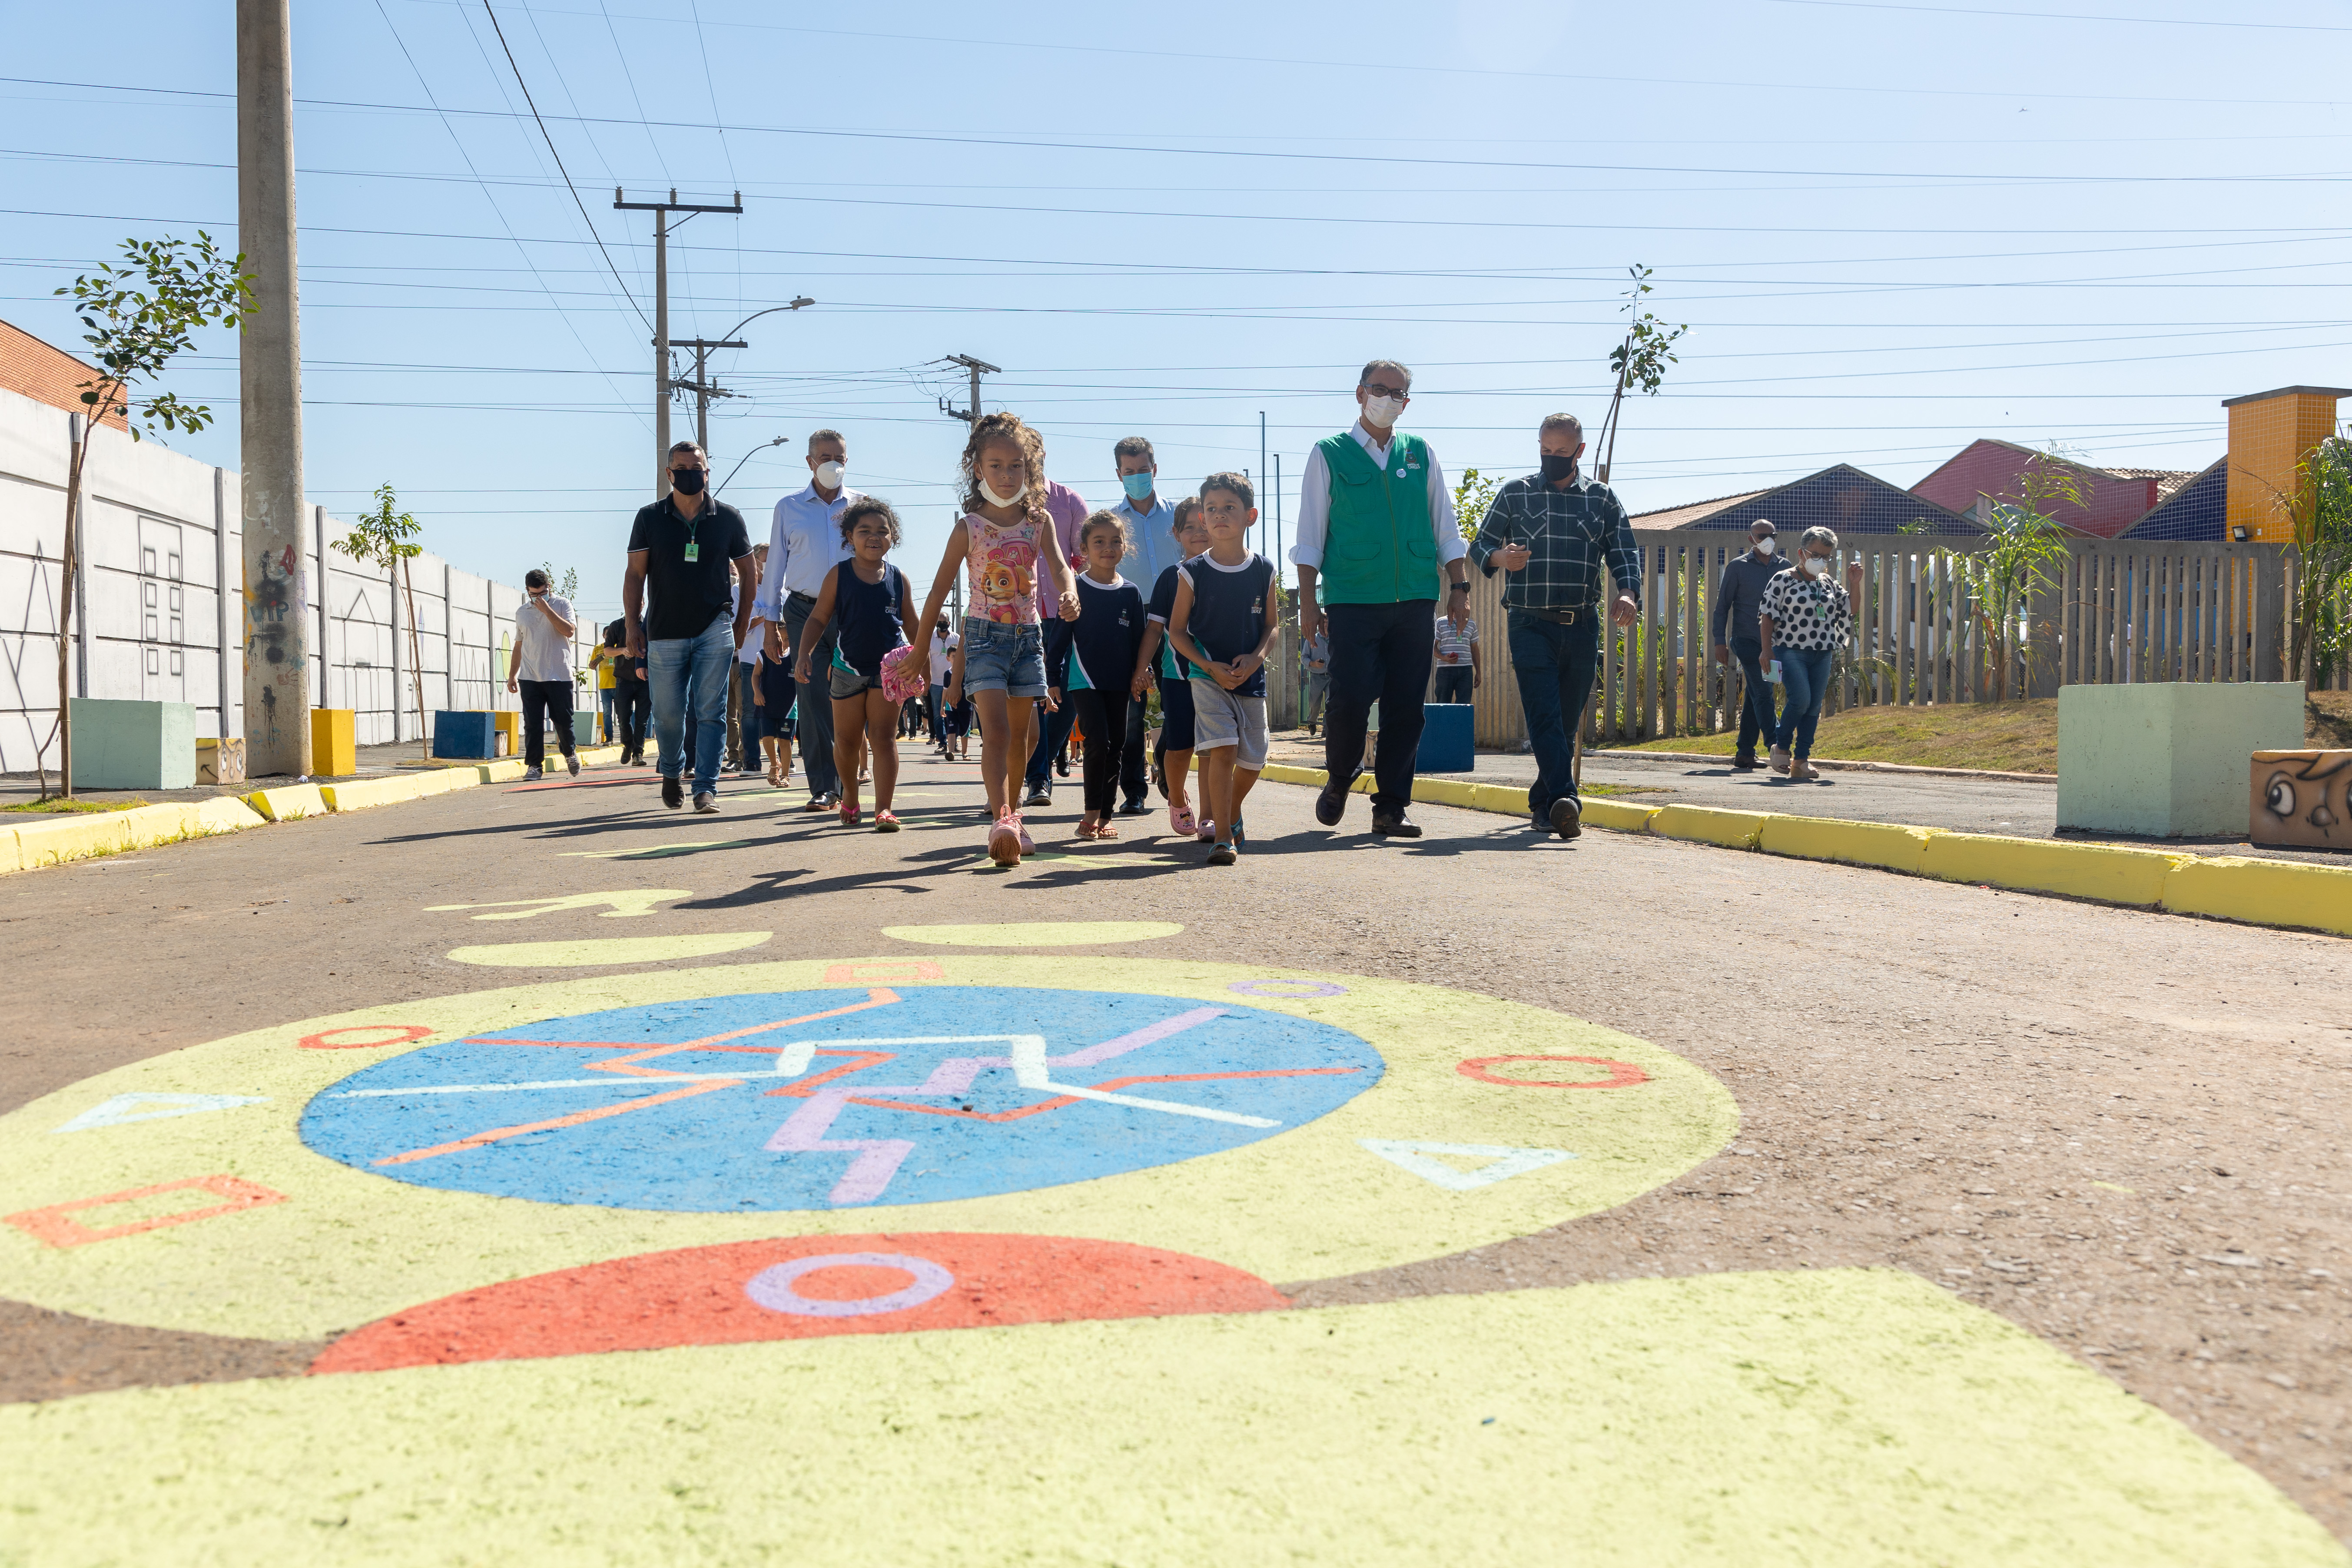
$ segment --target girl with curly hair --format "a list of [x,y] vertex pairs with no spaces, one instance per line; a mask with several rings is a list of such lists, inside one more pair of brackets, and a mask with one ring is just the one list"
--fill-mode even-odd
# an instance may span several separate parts
[[1035,847],[1018,814],[1019,787],[1034,744],[1037,702],[1058,707],[1046,684],[1037,593],[1040,569],[1050,577],[1062,617],[1075,623],[1079,614],[1076,587],[1047,510],[1042,441],[1016,415],[1002,412],[976,418],[960,463],[965,516],[952,533],[919,621],[914,659],[919,666],[928,659],[929,637],[961,569],[967,574],[967,606],[963,627],[961,690],[977,710],[982,735],[982,771],[990,815],[989,854],[1001,866],[1013,866]]
[[901,704],[885,689],[884,660],[904,643],[913,613],[910,586],[904,574],[884,558],[903,538],[900,521],[888,501],[862,495],[844,508],[838,526],[852,557],[829,568],[807,624],[814,632],[803,637],[793,678],[803,687],[814,679],[813,660],[826,626],[838,617],[840,630],[828,671],[835,721],[835,761],[845,784],[838,815],[845,828],[859,826],[859,752],[870,751],[877,808],[874,827],[880,832],[898,832],[899,822],[892,809],[898,767],[896,734]]

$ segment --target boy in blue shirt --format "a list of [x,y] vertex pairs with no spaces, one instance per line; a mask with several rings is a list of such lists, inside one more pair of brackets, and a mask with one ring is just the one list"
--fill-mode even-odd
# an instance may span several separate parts
[[1209,475],[1200,488],[1202,512],[1211,541],[1209,551],[1181,566],[1168,625],[1169,640],[1188,666],[1204,803],[1213,822],[1215,840],[1208,863],[1226,867],[1237,860],[1236,830],[1242,805],[1267,760],[1268,742],[1264,662],[1278,631],[1279,604],[1273,564],[1246,547],[1245,535],[1257,518],[1250,479],[1235,472]]

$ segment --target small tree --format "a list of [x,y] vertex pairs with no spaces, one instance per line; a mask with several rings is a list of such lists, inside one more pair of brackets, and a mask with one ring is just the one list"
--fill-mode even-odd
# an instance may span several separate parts
[[1455,516],[1465,540],[1475,540],[1501,482],[1474,467],[1465,469],[1454,488],[1453,496]]
[[541,569],[547,576],[551,591],[569,602],[576,601],[579,579],[576,568],[567,567],[559,577],[550,563],[542,562]]
[[2297,562],[2295,619],[2291,633],[2289,679],[2301,678],[2316,686],[2328,680],[2352,647],[2352,439],[2339,434],[2322,440],[2299,462],[2300,503],[2293,508],[2293,542]]
[[[2050,585],[2068,554],[2066,528],[2053,515],[2060,505],[2086,506],[2091,482],[2061,447],[2031,458],[2019,479],[2015,499],[1983,497],[1988,542],[1983,551],[1953,553],[1953,570],[1968,589],[1996,658],[1995,700],[2009,700],[2034,594]],[[2024,640],[2025,662],[2031,663],[2031,638]]]
[[[202,326],[238,326],[253,298],[241,255],[225,256],[209,235],[200,230],[197,241],[126,239],[121,245],[125,258],[53,292],[70,297],[101,374],[77,385],[87,415],[83,433],[71,447],[59,590],[58,720],[52,736],[59,742],[60,795],[70,799],[72,785],[69,683],[70,622],[78,563],[82,480],[91,441],[106,419],[122,417],[133,442],[164,430],[200,431],[213,421],[208,405],[185,404],[171,392],[146,391]],[[47,799],[46,742],[36,752],[42,797]]]
[[387,482],[374,491],[377,508],[358,519],[347,537],[332,542],[331,547],[358,562],[392,574],[407,603],[409,637],[421,759],[431,757],[422,683],[421,653],[410,561],[423,551],[411,538],[423,531],[411,514],[396,511],[395,489]]
[[1622,310],[1631,314],[1626,338],[1611,353],[1608,363],[1617,381],[1600,439],[1594,443],[1596,478],[1605,484],[1609,478],[1623,397],[1630,385],[1648,395],[1654,395],[1662,384],[1667,365],[1679,362],[1672,347],[1688,331],[1687,324],[1668,327],[1654,314],[1640,308],[1644,296],[1654,288],[1648,280],[1653,269],[1637,264],[1628,269],[1633,281]]

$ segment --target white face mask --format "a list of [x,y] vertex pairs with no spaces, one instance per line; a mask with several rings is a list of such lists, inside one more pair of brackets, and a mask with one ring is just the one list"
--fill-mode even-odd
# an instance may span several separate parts
[[1754,547],[1759,555],[1770,556],[1777,553],[1777,538],[1772,535],[1754,542]]
[[1822,558],[1809,556],[1802,562],[1803,569],[1808,574],[1818,576],[1823,574],[1827,569],[1829,563]]
[[978,481],[978,492],[988,504],[1002,508],[1009,508],[1016,504],[1025,496],[1027,488],[1025,481],[1009,496],[998,494],[984,479]]
[[1391,428],[1403,410],[1404,402],[1402,398],[1384,396],[1368,396],[1362,405],[1366,422],[1376,427]]
[[845,468],[842,462],[828,460],[818,465],[814,471],[816,481],[823,489],[835,489],[841,486]]

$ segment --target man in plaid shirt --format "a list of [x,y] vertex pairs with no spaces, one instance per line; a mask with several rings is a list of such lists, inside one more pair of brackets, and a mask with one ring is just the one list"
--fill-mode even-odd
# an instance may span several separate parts
[[1572,839],[1580,834],[1580,803],[1576,793],[1572,738],[1592,688],[1600,653],[1600,611],[1604,577],[1613,578],[1617,592],[1612,609],[1617,625],[1631,625],[1637,616],[1643,562],[1621,502],[1606,486],[1580,477],[1577,461],[1584,447],[1580,420],[1565,413],[1547,416],[1539,428],[1540,473],[1511,480],[1498,491],[1468,549],[1469,561],[1489,577],[1499,566],[1510,575],[1501,597],[1507,615],[1507,637],[1538,775],[1528,796],[1534,826]]

